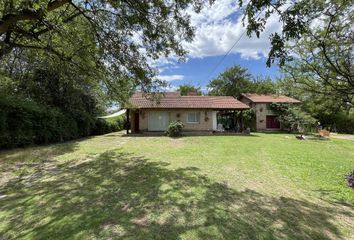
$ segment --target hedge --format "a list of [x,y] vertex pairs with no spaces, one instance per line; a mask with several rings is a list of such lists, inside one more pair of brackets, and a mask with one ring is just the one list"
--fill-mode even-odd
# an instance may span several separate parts
[[64,111],[60,109],[46,106],[27,99],[10,96],[0,96],[0,149],[27,146],[25,145],[48,143],[59,142],[87,136],[95,134],[102,134],[122,129],[123,123],[110,123],[96,118],[83,111]]
[[335,124],[331,126],[336,131],[340,133],[344,133],[353,134],[354,132],[354,111],[352,108],[352,111],[348,113],[342,112],[338,112],[335,116]]

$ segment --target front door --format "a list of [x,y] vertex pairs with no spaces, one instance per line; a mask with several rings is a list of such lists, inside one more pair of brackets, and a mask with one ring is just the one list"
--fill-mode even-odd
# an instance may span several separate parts
[[149,112],[148,125],[148,130],[151,131],[164,131],[167,129],[169,122],[169,116],[168,112],[158,111],[154,112]]
[[137,133],[139,132],[139,112],[136,112],[134,115],[134,132]]
[[270,115],[266,116],[266,128],[271,129],[279,129],[280,127],[280,123],[277,118],[276,116],[268,116]]

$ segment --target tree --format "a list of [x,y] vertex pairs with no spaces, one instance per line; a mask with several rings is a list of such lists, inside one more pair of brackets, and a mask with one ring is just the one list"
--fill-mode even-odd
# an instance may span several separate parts
[[269,77],[257,77],[253,79],[252,88],[249,92],[251,93],[268,94],[276,94],[277,92],[277,84]]
[[336,131],[346,133],[354,133],[354,109],[351,105],[344,102],[340,100],[340,96],[333,94],[324,95],[309,91],[305,88],[298,84],[294,82],[292,78],[289,76],[282,79],[278,79],[278,83],[279,91],[284,94],[294,97],[297,99],[301,100],[301,109],[308,113],[319,121],[323,127],[327,128],[332,131]]
[[209,95],[216,95],[214,96],[220,95],[233,96],[237,98],[240,97],[241,93],[250,90],[252,78],[251,74],[248,71],[248,69],[244,68],[239,65],[235,65],[235,66],[228,68],[215,79],[211,81],[207,86],[209,90]]
[[312,132],[315,128],[317,120],[310,115],[306,112],[305,112],[298,106],[291,105],[284,103],[272,103],[271,105],[270,103],[270,108],[277,114],[279,122],[281,123],[283,128],[293,132]]
[[148,90],[154,87],[154,83],[158,84],[162,82],[153,81],[154,71],[147,63],[147,59],[153,59],[173,53],[180,57],[186,55],[181,45],[182,40],[189,41],[194,37],[188,14],[185,10],[191,6],[198,12],[203,4],[204,0],[144,1],[134,1],[128,0],[118,1],[104,0],[100,1],[44,0],[9,0],[0,2],[0,58],[1,64],[7,63],[11,64],[12,60],[25,62],[30,60],[21,58],[23,53],[27,51],[27,56],[31,55],[32,60],[38,57],[57,59],[57,67],[68,64],[81,74],[86,76],[99,75],[106,88],[118,92],[124,92],[125,89],[119,89],[122,85],[132,87],[140,85],[143,90]]
[[321,17],[317,20],[317,24],[308,29],[301,39],[286,47],[287,51],[293,55],[293,59],[282,67],[286,77],[279,82],[280,90],[301,100],[302,100],[302,108],[320,121],[322,125],[330,130],[349,133],[354,131],[353,118],[354,95],[353,48],[353,40],[354,33],[352,27],[354,22],[353,9],[346,1],[332,1],[327,3],[326,11],[321,13]]
[[353,54],[354,46],[353,42],[354,32],[352,28],[354,21],[353,15],[350,15],[350,10],[337,5],[337,9],[323,14],[322,18],[319,25],[294,44],[288,47],[290,51],[294,54],[294,60],[288,63],[282,68],[290,81],[290,85],[297,86],[309,94],[319,95],[327,97],[332,95],[342,105],[354,104],[354,70],[353,65],[354,59]]
[[235,66],[228,68],[215,79],[211,81],[208,85],[209,95],[221,95],[232,96],[238,99],[241,95],[241,93],[255,93],[266,94],[275,93],[276,89],[275,83],[269,78],[263,79],[259,77],[255,79],[253,77],[248,71],[248,69],[244,68],[239,65],[235,65]]
[[[287,43],[299,40],[300,39],[311,31],[312,25],[317,24],[320,18],[328,13],[340,14],[343,13],[353,17],[352,1],[348,0],[334,0],[330,1],[320,0],[307,0],[289,1],[281,0],[275,1],[255,0],[251,0],[246,3],[245,9],[244,22],[247,26],[247,35],[251,36],[254,32],[258,38],[260,34],[265,28],[267,21],[270,17],[274,16],[278,17],[282,25],[281,31],[272,33],[270,37],[271,47],[268,57],[267,63],[268,67],[278,59],[281,66],[285,64],[292,57],[288,55],[290,50],[286,48]],[[243,1],[239,0],[239,5],[243,6]]]
[[178,91],[180,92],[182,96],[184,96],[188,95],[189,92],[194,92],[198,95],[202,95],[201,88],[199,87],[194,86],[190,84],[183,84],[178,87]]

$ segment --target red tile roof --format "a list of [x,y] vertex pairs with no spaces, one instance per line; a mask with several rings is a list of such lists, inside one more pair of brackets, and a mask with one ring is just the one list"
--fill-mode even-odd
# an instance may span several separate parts
[[245,104],[241,102],[230,96],[180,96],[180,92],[169,92],[167,93],[161,93],[158,98],[153,99],[151,94],[137,93],[132,96],[129,101],[127,108],[155,108],[164,109],[162,108],[171,109],[188,109],[248,109],[249,107]]
[[300,103],[300,101],[293,98],[281,95],[267,95],[253,94],[247,93],[245,94],[241,94],[242,97],[246,98],[255,103]]

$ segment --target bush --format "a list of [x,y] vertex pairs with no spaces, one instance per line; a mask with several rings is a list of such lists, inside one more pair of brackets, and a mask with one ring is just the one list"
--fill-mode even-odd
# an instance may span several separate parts
[[104,120],[106,119],[97,119],[95,123],[95,126],[92,133],[94,135],[98,135],[105,134],[110,132],[119,131],[123,129],[124,123],[125,120],[123,118],[119,118],[119,120],[115,122]]
[[354,109],[348,113],[344,112],[338,112],[335,116],[334,124],[332,124],[332,129],[340,133],[346,133],[353,134],[354,132]]
[[20,147],[32,144],[50,143],[64,141],[87,136],[94,134],[102,134],[123,129],[124,122],[124,118],[112,123],[103,120],[97,119],[86,112],[77,110],[73,112],[63,111],[57,108],[46,106],[27,99],[11,96],[0,96],[0,149],[15,147]]
[[[249,128],[250,128],[251,131],[256,131],[256,114],[254,109],[252,107],[251,109],[245,110],[242,112],[242,116],[243,122],[244,129]],[[240,114],[241,116],[241,113]]]
[[123,130],[126,124],[126,115],[124,114],[125,115],[121,115],[116,117],[105,119],[108,123],[115,124],[118,129],[119,130]]
[[165,133],[167,136],[172,137],[178,137],[182,135],[182,130],[184,126],[182,122],[178,121],[174,121],[170,123]]
[[286,129],[292,132],[313,132],[315,128],[317,120],[307,113],[303,111],[298,107],[287,104],[281,103],[271,103],[270,106],[271,110],[275,112],[278,116],[278,119],[281,124],[283,129]]
[[126,122],[125,116],[123,115],[112,118],[104,119],[96,119],[95,125],[92,134],[94,135],[98,135],[105,134],[110,132],[119,131],[123,130]]
[[348,186],[354,189],[354,171],[353,171],[348,175],[347,175],[346,179],[347,179]]

